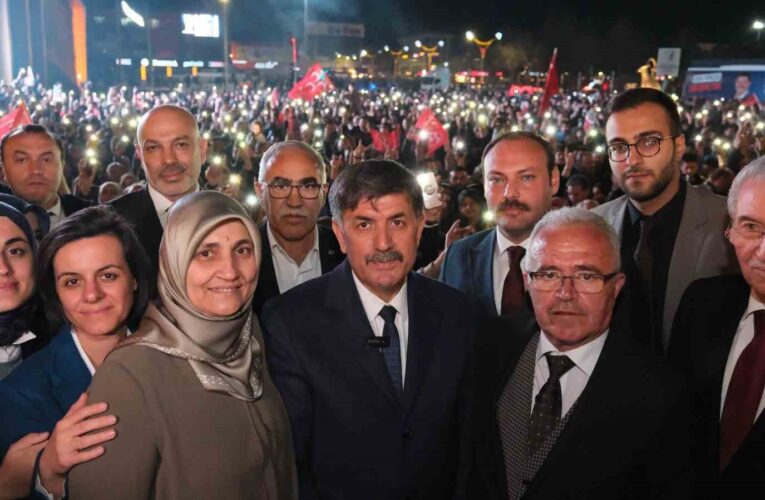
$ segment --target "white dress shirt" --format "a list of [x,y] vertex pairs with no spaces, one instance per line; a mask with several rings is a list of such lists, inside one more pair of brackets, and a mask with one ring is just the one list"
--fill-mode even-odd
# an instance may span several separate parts
[[497,314],[501,314],[502,306],[502,296],[505,280],[510,269],[510,262],[508,250],[511,246],[520,246],[526,249],[529,242],[528,238],[519,244],[515,244],[505,237],[497,227],[496,232],[496,244],[494,249],[493,264],[492,268],[494,297]]
[[[750,344],[754,337],[754,319],[753,312],[765,309],[765,305],[757,299],[751,294],[749,300],[748,306],[740,322],[732,343],[725,369],[722,387],[720,410],[720,418],[722,416],[725,400],[735,366],[743,350]],[[764,388],[755,417],[755,421],[759,416],[765,406],[765,390]]]
[[392,299],[389,303],[385,302],[368,289],[353,273],[354,281],[363,307],[372,329],[375,336],[382,338],[385,321],[379,314],[384,306],[389,305],[393,307],[398,311],[394,323],[399,333],[400,341],[400,350],[402,373],[402,388],[404,386],[406,371],[406,366],[408,339],[408,313],[407,290],[407,283],[405,282],[401,289]]
[[559,352],[549,340],[544,332],[541,333],[539,343],[537,347],[533,389],[532,394],[532,412],[535,402],[535,398],[549,378],[549,367],[545,356],[549,351],[556,355],[566,355],[575,365],[560,378],[562,401],[561,408],[562,412],[561,417],[565,416],[584,390],[597,363],[609,332],[607,331],[598,337],[583,345],[565,352]]
[[53,228],[62,222],[65,217],[62,208],[60,195],[56,197],[56,201],[57,200],[55,205],[49,209],[46,210],[48,214],[50,221],[50,228]]
[[[170,209],[174,203],[174,202],[165,197],[164,195],[152,187],[148,182],[146,189],[148,189],[151,199],[163,230],[165,229]],[[199,185],[195,184],[193,192],[199,191]]]
[[312,248],[308,253],[300,264],[296,263],[279,244],[270,228],[270,224],[266,224],[267,228],[267,233],[270,245],[273,264],[280,293],[284,293],[292,288],[309,280],[315,278],[320,277],[322,273],[319,249],[319,232],[317,227],[314,231],[314,243]]
[[31,332],[26,332],[10,345],[6,346],[0,346],[0,363],[4,364],[9,363],[15,363],[21,356],[21,345],[26,342],[34,339],[37,337]]

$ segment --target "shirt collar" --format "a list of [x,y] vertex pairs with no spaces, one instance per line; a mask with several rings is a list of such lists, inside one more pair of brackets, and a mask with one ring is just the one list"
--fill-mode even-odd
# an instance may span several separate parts
[[18,346],[35,339],[37,337],[32,332],[28,331],[23,334],[15,341],[12,344]]
[[87,355],[78,338],[74,328],[70,328],[70,329],[73,340],[81,358],[86,366],[91,376],[95,373],[95,368],[91,361]]
[[564,352],[559,352],[549,340],[546,333],[541,333],[536,355],[537,363],[548,352],[565,355],[574,362],[577,367],[585,373],[588,377],[591,376],[602,350],[609,332],[607,329],[605,332],[593,340],[583,345],[571,350]]
[[[668,218],[673,214],[682,213],[683,208],[686,195],[687,187],[686,181],[680,178],[678,191],[668,202],[655,213],[649,217],[660,223]],[[630,223],[633,225],[636,224],[644,217],[634,205],[630,199],[627,205]]]
[[[147,182],[147,188],[149,192],[153,204],[158,214],[166,212],[172,206],[174,202],[165,197],[164,195],[152,187],[150,183]],[[199,183],[195,184],[193,192],[199,191]]]
[[406,322],[408,317],[407,282],[405,282],[397,294],[387,303],[385,302],[372,292],[359,280],[354,272],[352,272],[353,278],[366,315],[371,323],[379,314],[382,308],[387,305],[393,306]]
[[60,218],[62,218],[63,214],[63,208],[62,210],[61,200],[60,196],[56,196],[56,204],[52,207],[51,208],[46,210],[49,214],[53,214],[53,216]]
[[521,246],[526,250],[529,242],[529,238],[526,239],[519,244],[514,243],[504,236],[498,227],[496,230],[496,238],[495,255],[502,255],[506,250],[512,246]]
[[[270,224],[266,221],[267,234],[272,252],[278,250],[282,254],[287,257],[291,259],[285,250],[280,246],[271,229]],[[315,227],[314,232],[314,243],[311,252],[319,253],[319,233],[318,228]]]
[[759,310],[765,310],[765,305],[756,298],[753,292],[751,292],[749,298],[748,305],[743,317],[746,318],[750,315]]

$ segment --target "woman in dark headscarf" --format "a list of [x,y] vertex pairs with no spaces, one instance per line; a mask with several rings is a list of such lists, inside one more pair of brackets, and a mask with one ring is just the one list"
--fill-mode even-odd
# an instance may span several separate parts
[[67,479],[71,498],[143,499],[158,498],[171,500],[188,498],[293,499],[297,497],[295,465],[287,413],[266,369],[260,326],[250,307],[256,283],[261,249],[259,232],[242,205],[219,192],[203,191],[183,197],[171,210],[160,249],[159,303],[150,305],[136,334],[111,353],[96,375],[88,392],[91,402],[106,401],[110,412],[118,417],[117,437],[107,444],[102,458],[74,468]]
[[6,376],[27,357],[39,347],[35,334],[31,331],[30,320],[35,316],[36,302],[34,294],[35,284],[34,261],[37,245],[31,226],[23,214],[10,205],[0,202],[0,376],[0,380]]
[[47,211],[38,205],[28,203],[20,198],[10,194],[0,193],[0,202],[7,204],[11,206],[23,214],[27,219],[32,229],[34,236],[38,243],[47,235],[50,230],[50,219]]

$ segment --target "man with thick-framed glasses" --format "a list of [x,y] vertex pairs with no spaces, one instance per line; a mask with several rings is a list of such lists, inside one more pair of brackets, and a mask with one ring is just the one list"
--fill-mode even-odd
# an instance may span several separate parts
[[765,285],[765,205],[761,202],[765,196],[765,158],[759,158],[743,168],[735,178],[728,197],[728,210],[732,222],[725,233],[735,252],[742,274],[704,278],[691,283],[683,297],[674,322],[669,354],[672,361],[689,375],[693,388],[695,445],[692,449],[698,477],[703,483],[701,488],[709,499],[745,498],[752,491],[761,491],[765,485],[765,456],[762,452],[765,445]]
[[256,193],[264,208],[266,220],[261,227],[262,255],[258,286],[252,303],[258,313],[266,301],[304,282],[317,277],[333,269],[344,259],[331,228],[316,224],[328,191],[324,158],[307,144],[297,141],[286,141],[275,144],[268,149],[261,159],[258,180],[255,185]]
[[653,89],[641,88],[624,91],[609,102],[606,128],[607,150],[613,176],[625,195],[593,210],[610,222],[621,239],[621,256],[628,285],[618,315],[623,315],[640,341],[656,352],[666,352],[669,343],[672,323],[682,294],[693,280],[703,277],[738,272],[735,259],[723,236],[727,221],[724,199],[702,188],[689,186],[682,176],[680,164],[687,147],[676,104],[666,93]]
[[601,217],[582,208],[565,208],[547,213],[532,230],[524,263],[524,276],[534,312],[490,319],[476,335],[474,401],[471,427],[474,459],[467,489],[471,497],[484,499],[553,498],[690,498],[689,409],[682,385],[663,359],[641,347],[629,333],[628,326],[612,321],[614,306],[626,279],[620,268],[620,243],[612,227]]

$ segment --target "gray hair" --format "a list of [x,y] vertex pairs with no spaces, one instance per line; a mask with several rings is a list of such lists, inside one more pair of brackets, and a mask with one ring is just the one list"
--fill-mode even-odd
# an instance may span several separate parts
[[731,220],[735,220],[737,203],[741,188],[748,180],[765,181],[765,157],[761,157],[747,164],[735,177],[728,194],[727,201],[727,208]]
[[266,171],[274,162],[279,154],[287,150],[291,150],[301,152],[313,162],[319,172],[319,179],[322,184],[326,182],[327,173],[325,163],[323,157],[313,148],[304,142],[292,140],[280,142],[271,145],[261,158],[258,176],[258,182],[263,183],[265,180]]
[[549,230],[569,226],[581,226],[593,229],[602,235],[610,244],[610,248],[616,262],[616,270],[621,269],[620,250],[621,244],[619,238],[613,228],[605,219],[591,211],[576,207],[566,207],[548,212],[535,226],[529,239],[528,250],[522,262],[523,270],[527,272],[537,269],[536,255],[538,251],[539,241],[543,232]]

